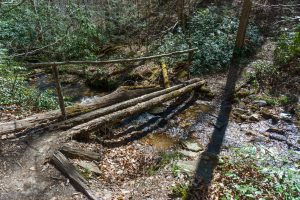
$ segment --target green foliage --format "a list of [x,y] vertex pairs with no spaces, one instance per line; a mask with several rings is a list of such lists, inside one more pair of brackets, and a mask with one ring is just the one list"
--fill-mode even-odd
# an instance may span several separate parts
[[27,72],[25,68],[20,67],[18,64],[7,59],[6,54],[4,49],[2,49],[2,53],[0,56],[0,105],[9,106],[13,105],[22,107],[23,110],[47,110],[57,108],[58,106],[54,92],[50,90],[47,90],[43,92],[39,92],[38,90],[34,88],[29,86],[25,80],[25,76]]
[[254,78],[260,80],[264,80],[269,79],[277,75],[278,75],[279,71],[278,70],[278,66],[277,66],[273,64],[269,61],[263,60],[256,60],[252,65],[254,70],[253,77]]
[[87,10],[84,6],[69,2],[65,2],[63,7],[55,3],[51,3],[45,0],[40,0],[35,7],[27,2],[15,8],[9,12],[5,12],[15,5],[4,4],[0,9],[0,13],[5,13],[1,19],[0,24],[0,42],[13,53],[18,54],[47,46],[47,48],[40,50],[37,57],[31,59],[48,60],[95,59],[101,52],[103,46],[109,43],[114,43],[125,42],[126,36],[144,26],[143,22],[138,20],[138,14],[137,9],[134,3],[130,3],[125,5],[118,0],[113,0],[109,2],[110,6],[99,10],[92,8]]
[[293,200],[300,199],[300,170],[294,165],[286,159],[283,158],[274,160],[274,155],[267,150],[260,148],[260,150],[253,146],[245,147],[234,149],[230,159],[217,169],[221,171],[221,180],[218,180],[219,187],[222,198],[223,199],[280,199]]
[[[183,157],[182,154],[181,154],[177,152],[161,152],[160,157],[160,159],[158,163],[154,166],[152,166],[147,169],[147,173],[150,175],[154,175],[157,171],[170,163],[175,160],[177,160]],[[173,174],[175,175],[176,174],[179,172],[179,167],[174,164],[173,164],[171,169]]]
[[275,51],[275,57],[276,61],[280,64],[285,64],[292,60],[294,58],[300,57],[300,25],[298,25],[299,27],[295,29],[295,31],[286,32],[280,36],[277,43],[277,47]]
[[284,95],[276,96],[266,95],[268,94],[265,94],[257,96],[257,99],[266,101],[267,105],[272,106],[283,106],[290,105],[296,102],[292,101],[294,100],[288,97],[290,96]]
[[71,59],[77,57],[90,57],[97,50],[97,42],[102,39],[100,31],[94,24],[90,22],[91,13],[73,4],[67,5],[63,14],[62,10],[59,7],[48,3],[48,1],[39,1],[36,10],[31,4],[25,3],[6,14],[0,23],[0,29],[2,30],[0,34],[0,42],[2,43],[13,52],[21,51],[24,52],[29,51],[33,49],[40,48],[59,41],[57,45],[50,46],[47,50],[47,59]]
[[171,171],[174,177],[178,177],[181,170],[179,166],[176,164],[172,164]]
[[177,184],[174,186],[172,186],[172,195],[175,197],[179,197],[183,200],[187,199],[188,198],[188,194],[189,188],[187,184]]
[[[186,49],[188,48],[187,42],[189,39],[193,47],[197,47],[199,50],[194,55],[194,61],[192,71],[194,74],[198,74],[221,70],[227,67],[232,56],[235,42],[237,27],[238,29],[238,22],[237,18],[221,13],[214,7],[210,7],[206,9],[199,10],[191,20],[189,27],[187,36],[180,31],[176,34],[169,34],[164,38],[162,46],[157,50],[163,52]],[[244,53],[251,53],[260,43],[259,33],[257,27],[250,24],[247,31],[245,50]]]

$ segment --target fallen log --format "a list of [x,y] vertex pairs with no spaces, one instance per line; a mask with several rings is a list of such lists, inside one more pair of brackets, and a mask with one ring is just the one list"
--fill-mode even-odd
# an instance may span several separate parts
[[[120,87],[114,92],[105,96],[101,97],[94,98],[92,102],[87,104],[76,104],[72,106],[66,108],[66,114],[68,118],[70,118],[96,109],[101,108],[108,106],[140,96],[146,94],[157,91],[161,89],[160,87],[140,88],[131,89],[124,87]],[[61,115],[60,110],[55,110],[53,111],[47,112],[34,115],[24,119],[11,121],[10,122],[0,123],[0,136],[3,135],[24,130],[24,129],[31,128],[38,125],[38,128],[45,127],[54,122],[61,121]]]
[[[132,141],[140,138],[144,136],[148,133],[154,130],[160,126],[161,124],[165,122],[166,123],[185,107],[190,103],[191,103],[195,96],[195,92],[193,90],[190,95],[185,101],[180,104],[174,109],[165,117],[162,117],[160,118],[150,125],[146,127],[141,130],[133,131],[123,137],[122,137],[115,139],[109,139],[101,141],[100,139],[99,143],[100,141],[103,145],[111,147],[115,147],[126,144]],[[120,135],[125,135],[121,133]]]
[[[151,93],[132,99],[119,103],[103,108],[98,109],[81,115],[75,117],[64,121],[52,123],[53,124],[47,124],[47,126],[37,127],[21,132],[17,135],[14,136],[20,136],[33,133],[37,134],[42,133],[49,131],[60,130],[66,130],[75,126],[79,124],[84,123],[93,119],[99,117],[127,108],[159,96],[165,94],[167,94],[171,92],[179,89],[185,86],[185,84],[190,84],[199,81],[199,79],[192,79],[192,80],[185,82],[187,83],[177,85],[163,90],[161,90]],[[130,91],[130,88],[126,88],[126,85],[125,87],[126,91]]]
[[87,182],[80,174],[76,169],[60,151],[58,151],[54,153],[52,159],[53,164],[64,174],[69,178],[73,186],[78,190],[86,195],[89,199],[93,200],[97,200],[100,199],[96,197],[92,192],[87,185]]
[[50,139],[49,144],[54,143],[58,146],[70,138],[78,134],[88,133],[96,131],[100,127],[107,124],[118,121],[122,119],[135,114],[140,113],[160,104],[180,96],[187,93],[191,92],[197,88],[201,87],[206,83],[203,81],[196,82],[174,91],[157,97],[130,107],[103,116],[87,122],[76,126],[66,131],[60,132]]
[[80,159],[93,161],[94,160],[99,161],[101,159],[100,154],[95,152],[89,151],[83,150],[85,149],[77,148],[72,148],[67,146],[63,146],[60,150],[63,154],[69,158],[73,158],[72,159],[76,158],[76,159],[80,158]]

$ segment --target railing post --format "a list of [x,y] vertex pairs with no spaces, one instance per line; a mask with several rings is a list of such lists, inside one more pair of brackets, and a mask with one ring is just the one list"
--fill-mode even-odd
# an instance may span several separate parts
[[247,27],[252,6],[252,1],[250,0],[244,0],[242,9],[240,18],[238,32],[237,31],[236,45],[235,43],[236,48],[240,49],[244,46],[244,42],[246,33]]
[[54,80],[56,84],[56,88],[58,97],[59,104],[61,112],[62,115],[65,120],[66,117],[66,113],[64,101],[62,91],[60,82],[59,77],[59,73],[58,69],[56,65],[54,65],[52,66],[53,76]]
[[165,88],[169,88],[170,87],[170,83],[169,81],[167,67],[165,63],[166,62],[162,62],[161,64],[161,68],[163,77],[164,85]]

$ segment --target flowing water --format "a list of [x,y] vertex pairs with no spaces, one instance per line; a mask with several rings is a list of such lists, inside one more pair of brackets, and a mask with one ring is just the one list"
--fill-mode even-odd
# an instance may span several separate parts
[[[61,83],[63,95],[68,98],[71,102],[77,103],[84,102],[88,102],[90,98],[92,98],[95,96],[102,96],[106,94],[105,92],[92,89],[86,85],[84,80],[75,75],[62,75],[61,78]],[[30,86],[35,87],[41,92],[43,92],[47,90],[55,90],[55,84],[53,80],[52,75],[48,74],[37,74],[32,77],[32,78],[30,82],[29,81]]]

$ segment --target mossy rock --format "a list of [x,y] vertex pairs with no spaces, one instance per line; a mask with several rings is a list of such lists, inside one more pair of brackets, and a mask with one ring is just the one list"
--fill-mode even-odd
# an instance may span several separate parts
[[176,77],[178,80],[187,79],[189,75],[189,72],[186,70],[180,70],[176,75]]
[[248,90],[246,89],[242,89],[236,93],[235,96],[235,97],[240,99],[243,98],[244,98],[250,95],[252,93]]

